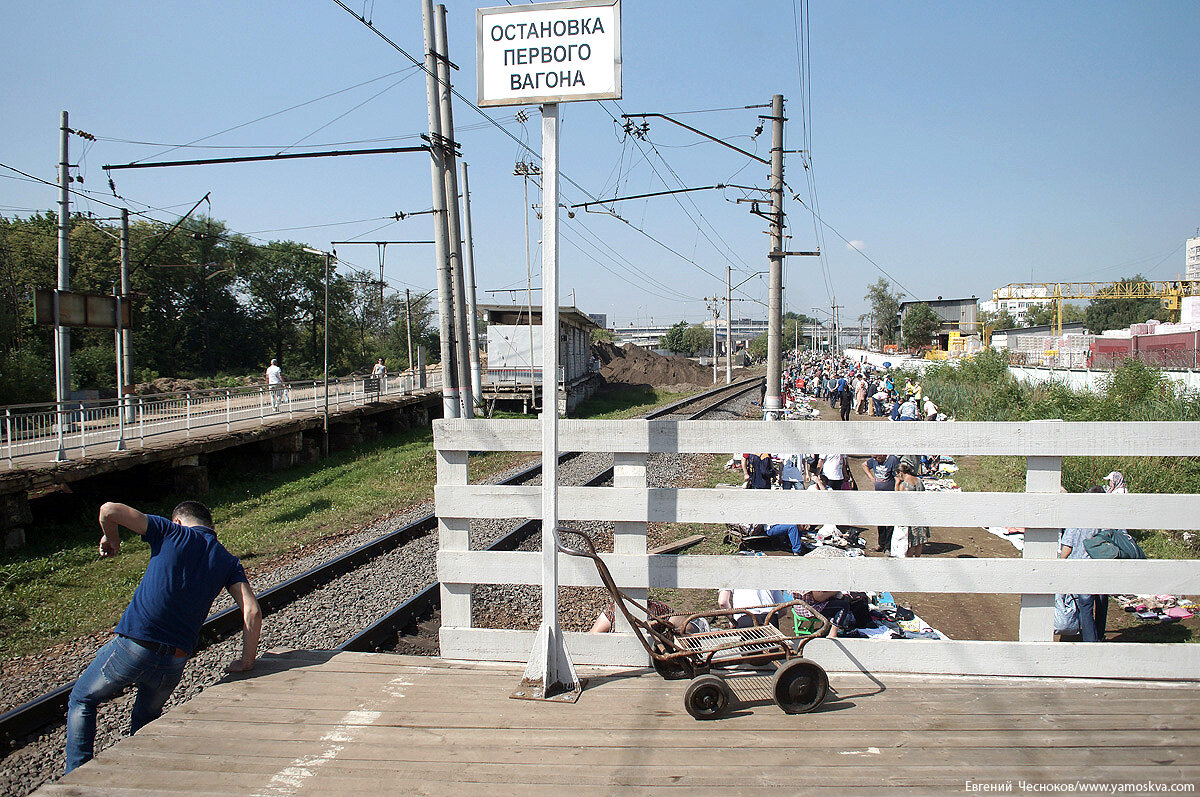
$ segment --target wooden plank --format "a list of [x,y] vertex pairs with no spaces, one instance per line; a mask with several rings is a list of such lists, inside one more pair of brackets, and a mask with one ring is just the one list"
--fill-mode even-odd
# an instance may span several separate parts
[[[967,761],[949,761],[944,764],[915,764],[884,769],[885,775],[870,771],[860,762],[839,766],[816,767],[735,765],[736,755],[727,761],[712,763],[689,761],[648,764],[629,763],[604,767],[569,767],[550,762],[534,761],[512,764],[477,762],[465,767],[461,762],[400,762],[387,769],[375,766],[337,769],[337,758],[319,766],[314,764],[304,791],[323,793],[350,788],[396,788],[430,779],[487,785],[513,783],[555,784],[564,787],[656,787],[667,784],[686,784],[696,788],[719,788],[731,786],[794,788],[807,782],[880,783],[908,782],[914,785],[944,782],[962,784],[964,770],[980,782],[1018,775],[1027,780],[1050,781],[1075,780],[1063,776],[1062,767],[1037,764],[982,764],[975,768]],[[260,764],[239,758],[239,772],[221,771],[221,762],[209,759],[207,770],[172,768],[172,775],[201,783],[266,794],[295,793],[296,789],[274,790],[262,782],[279,763]],[[1161,782],[1188,782],[1200,773],[1200,767],[1181,765],[1147,765],[1096,767],[1082,777],[1093,782],[1108,780],[1128,782],[1151,779]],[[109,780],[139,786],[148,785],[164,774],[156,769],[99,759],[63,780],[82,785]]]
[[[867,754],[870,746],[878,751],[870,753],[872,767],[903,768],[909,766],[958,765],[967,757],[974,766],[1143,767],[1164,760],[1179,763],[1195,761],[1200,749],[1193,746],[1172,746],[1147,750],[1136,747],[1095,749],[1082,745],[1059,749],[1032,744],[1027,747],[1002,746],[970,749],[863,745],[856,738],[815,757],[808,745],[793,744],[773,749],[748,748],[732,763],[715,763],[691,753],[690,766],[709,770],[710,778],[726,768],[730,782],[738,782],[738,775],[799,767],[829,773],[863,766],[852,757]],[[675,748],[656,748],[648,755],[631,747],[611,748],[586,745],[574,748],[532,746],[514,738],[495,744],[480,743],[446,746],[439,755],[432,749],[370,745],[361,739],[321,764],[322,772],[332,770],[350,774],[366,767],[377,772],[402,772],[414,765],[435,763],[439,766],[452,764],[524,767],[553,761],[560,769],[633,767],[650,768],[675,766]],[[176,743],[166,749],[121,744],[106,761],[110,764],[185,772],[205,771],[221,760],[237,757],[246,770],[272,773],[284,768],[294,759],[309,753],[313,743],[260,743],[250,748],[233,740],[211,741],[210,749],[180,750]]]
[[[1200,731],[1161,730],[1053,731],[1033,730],[1019,733],[991,730],[930,730],[904,731],[869,729],[856,732],[852,743],[857,746],[920,748],[1055,747],[1090,747],[1094,748],[1125,747],[1153,749],[1176,746],[1197,747]],[[729,732],[702,726],[690,728],[634,728],[621,731],[524,729],[519,732],[520,744],[545,748],[593,746],[639,749],[645,747],[707,753],[725,747],[731,740]],[[226,723],[212,723],[200,715],[181,721],[160,720],[151,734],[122,741],[123,745],[138,744],[182,753],[209,750],[210,739],[229,739]],[[369,757],[374,746],[392,750],[477,744],[481,734],[477,728],[418,728],[374,726],[362,757]],[[255,744],[286,744],[315,739],[312,728],[290,724],[254,724]],[[738,730],[736,744],[746,749],[773,749],[795,743],[795,727],[770,730]],[[812,735],[805,736],[804,748],[819,751],[845,749],[848,740],[842,736]],[[512,736],[501,736],[497,730],[492,736],[495,745],[506,744]]]
[[696,534],[653,548],[648,551],[648,555],[660,555],[676,553],[703,541],[708,537],[702,534]]
[[[913,700],[897,703],[882,700],[855,704],[856,709],[881,717],[898,717],[935,712],[940,716],[1019,715],[1041,716],[1050,713],[1066,716],[1110,715],[1123,709],[1166,716],[1181,706],[1178,699],[1147,698],[1117,704],[1112,701],[1082,700],[1075,696],[1018,701],[1012,697],[999,701],[986,696],[952,699],[943,695],[924,700]],[[444,692],[427,690],[408,691],[375,707],[371,710],[402,710],[420,713],[421,719],[414,721],[424,725],[433,717],[456,716],[525,716],[531,712],[508,702],[514,683],[479,689],[464,688],[461,684],[454,688],[455,701],[448,703]],[[236,696],[214,697],[207,707],[235,707],[248,697],[273,712],[343,709],[365,695],[354,690],[331,691],[324,687],[319,694],[293,690],[285,692],[248,690]],[[589,694],[592,701],[612,701],[605,711],[610,718],[627,717],[637,720],[649,707],[668,704],[674,712],[681,712],[683,687],[664,687],[659,690],[636,693],[604,691]],[[794,725],[794,720],[782,715],[757,718],[784,727]],[[1183,704],[1193,711],[1200,708],[1200,698]],[[767,698],[747,702],[773,705],[773,700]],[[845,698],[829,703],[834,707]],[[595,710],[597,702],[584,710]]]
[[[1200,646],[1185,643],[1167,644],[1111,643],[1102,644],[971,641],[837,639],[815,641],[805,649],[805,655],[830,672],[853,671],[980,675],[1051,677],[1068,672],[1077,677],[1115,678],[1192,679],[1200,678]],[[466,630],[441,628],[442,654],[466,659],[471,654],[490,660],[520,661],[532,642],[532,632],[495,629]],[[567,632],[565,640],[574,660],[580,664],[607,663],[614,657],[614,648],[622,635],[593,635]],[[623,637],[631,652],[640,650],[635,639]],[[596,637],[606,637],[602,645]]]
[[[955,715],[936,713],[924,717],[907,711],[884,715],[857,709],[861,703],[852,701],[798,717],[787,715],[770,705],[755,705],[722,719],[722,728],[730,731],[779,729],[800,732],[964,730],[1025,732],[1050,731],[1078,731],[1091,732],[1151,730],[1159,727],[1191,732],[1198,730],[1197,721],[1174,712],[1168,714],[1119,712],[1106,714],[1019,714],[997,713]],[[693,728],[694,722],[682,707],[682,687],[674,699],[663,698],[655,711],[626,714],[609,713],[607,702],[595,711],[531,711],[500,716],[453,712],[417,714],[401,703],[378,709],[370,727],[486,729],[490,732],[536,730],[559,730],[623,732],[638,730],[651,721],[662,727]],[[330,729],[342,728],[346,708],[274,708],[268,705],[254,707],[254,716],[248,716],[245,703],[215,701],[204,706],[202,713],[207,721],[225,723],[229,733],[241,726],[302,724]]]
[[[1200,422],[977,422],[846,424],[745,421],[610,420],[563,419],[560,423],[560,449],[566,451],[658,453],[727,453],[732,449],[743,451],[833,451],[866,456],[881,450],[903,453],[935,451],[956,455],[1077,456],[1112,455],[1135,456],[1200,456]],[[433,422],[435,446],[440,450],[475,451],[540,451],[540,428],[536,420],[441,419]]]
[[[949,593],[1043,593],[1047,591],[1076,593],[1193,594],[1200,592],[1200,568],[1191,560],[1035,560],[1013,559],[900,559],[856,557],[848,558],[709,556],[628,556],[607,554],[602,557],[620,586],[711,589],[748,587],[794,590],[801,589]],[[540,554],[527,552],[441,551],[438,555],[439,579],[450,583],[531,584],[540,582]],[[602,586],[594,566],[590,560],[559,554],[560,585]]]
[[[967,492],[718,490],[709,488],[637,488],[561,486],[562,519],[685,523],[793,522],[871,525],[984,526],[1048,528],[1078,527],[1159,528],[1178,530],[1200,530],[1200,496],[1153,494],[1052,494]],[[440,484],[434,488],[438,514],[447,517],[492,518],[536,517],[538,486],[471,485],[463,486]]]
[[[616,452],[614,456],[612,485],[616,487],[647,488],[646,467],[647,455],[642,453]],[[613,553],[643,556],[647,553],[646,542],[647,525],[645,521],[627,521],[613,523]],[[631,627],[623,614],[615,609],[613,631],[626,633],[631,631]],[[648,599],[648,590],[641,588],[631,588],[629,595],[632,599],[644,602]],[[578,545],[579,541],[568,536],[565,542],[569,545]],[[649,655],[644,655],[639,663],[649,663]]]
[[[1053,593],[1022,595],[1019,619],[1018,640],[1023,641],[1052,641],[1054,632],[1055,602]],[[1026,493],[1043,493],[1056,494],[1062,491],[1061,480],[1062,458],[1057,456],[1047,457],[1027,457]],[[1057,559],[1059,530],[1050,528],[1026,528],[1025,532],[1022,559]],[[1062,421],[1042,421],[1057,424]]]

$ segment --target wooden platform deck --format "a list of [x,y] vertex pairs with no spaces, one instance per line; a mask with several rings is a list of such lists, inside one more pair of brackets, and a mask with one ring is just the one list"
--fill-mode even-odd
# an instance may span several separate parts
[[668,682],[645,670],[583,672],[589,684],[576,705],[511,700],[521,670],[510,665],[464,664],[405,655],[301,652],[270,653],[249,677],[230,678],[109,749],[40,794],[196,794],[311,795],[423,793],[464,795],[638,793],[657,791],[750,794],[970,793],[973,785],[1033,783],[1195,784],[1200,780],[1200,684],[1181,683],[833,674],[830,681],[838,694],[812,715],[784,715],[766,696],[766,678],[751,674],[731,678],[744,701],[725,719],[698,723],[682,710],[685,681]]

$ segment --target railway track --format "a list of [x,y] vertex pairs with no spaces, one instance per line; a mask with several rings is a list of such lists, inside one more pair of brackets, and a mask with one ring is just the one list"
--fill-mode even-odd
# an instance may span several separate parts
[[[430,512],[393,531],[262,591],[258,596],[265,617],[282,611],[298,600],[413,541],[432,534],[436,529],[436,516]],[[394,609],[337,645],[339,649],[364,651],[405,648],[415,652],[434,652],[429,643],[430,635],[436,641],[436,622],[440,587],[435,581],[418,590]],[[66,703],[74,682],[70,682],[0,715],[0,754],[10,754],[47,730],[64,722]],[[675,418],[695,418],[730,400],[757,389],[761,379],[753,378],[695,395],[643,416],[648,419]],[[235,636],[241,627],[240,615],[234,606],[211,615],[202,628],[199,653]],[[531,520],[521,524],[488,546],[500,550],[515,548],[531,535],[540,531],[540,520]],[[504,480],[505,485],[522,483],[540,477],[541,468],[540,464],[524,469]],[[612,479],[611,465],[582,481],[587,485],[600,485]],[[566,452],[559,462],[567,462],[579,455]]]
[[[338,647],[342,650],[368,652],[384,650],[395,650],[402,647],[433,653],[436,649],[436,632],[440,607],[439,582],[433,582],[360,633],[348,639]],[[678,417],[693,420],[730,401],[757,388],[760,380],[756,378],[738,382],[697,395],[647,414],[646,419],[659,419]],[[530,519],[490,546],[487,550],[512,550],[531,534],[541,532],[541,520]],[[611,466],[594,475],[582,486],[599,486],[611,480],[613,472]]]

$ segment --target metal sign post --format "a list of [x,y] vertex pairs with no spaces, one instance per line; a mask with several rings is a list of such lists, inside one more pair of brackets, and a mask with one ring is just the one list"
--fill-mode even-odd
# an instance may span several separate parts
[[558,133],[560,101],[621,98],[620,0],[572,0],[477,10],[477,82],[480,106],[542,104],[542,249],[542,618],[521,684],[512,698],[574,702],[583,688],[568,654],[558,619],[558,385],[559,335],[558,280]]
[[558,620],[558,493],[557,486],[558,442],[558,355],[559,325],[558,302],[558,104],[549,103],[542,106],[543,192],[542,246],[543,250],[542,335],[542,619],[521,685],[512,697],[574,702],[583,690],[564,643]]

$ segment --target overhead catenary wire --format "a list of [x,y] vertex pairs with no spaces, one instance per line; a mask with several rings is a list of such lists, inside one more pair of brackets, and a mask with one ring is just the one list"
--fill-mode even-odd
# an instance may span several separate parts
[[159,157],[183,146],[189,146],[259,122],[323,100],[402,73],[412,68],[406,66],[405,68],[388,73],[321,96],[256,118],[251,120],[193,140],[184,145],[172,146],[165,150],[146,156],[139,160],[146,160]]
[[[452,94],[518,145],[524,151],[541,161],[541,155],[518,137],[502,125],[497,120],[452,86],[447,87]],[[401,54],[440,83],[440,79],[435,73],[429,73],[423,62],[417,59],[396,43],[379,29],[340,0],[332,0],[340,7]],[[711,275],[715,276],[681,253],[654,238],[636,225],[613,214],[617,218],[638,232]],[[586,196],[594,200],[598,198],[560,169],[559,174],[561,179],[578,189]]]

